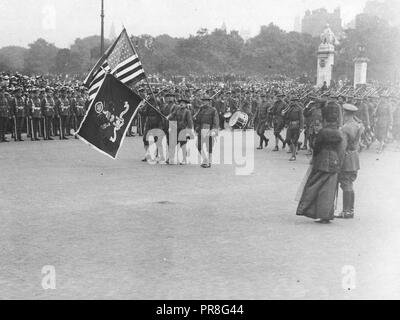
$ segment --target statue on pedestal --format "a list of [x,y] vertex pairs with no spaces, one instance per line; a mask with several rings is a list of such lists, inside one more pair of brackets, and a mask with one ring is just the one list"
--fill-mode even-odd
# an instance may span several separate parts
[[334,34],[328,25],[327,25],[320,37],[321,43],[318,49],[318,58],[317,81],[317,86],[321,88],[322,87],[327,85],[329,86],[331,82],[332,76],[332,71],[334,63],[335,47],[336,42],[337,42],[336,38]]

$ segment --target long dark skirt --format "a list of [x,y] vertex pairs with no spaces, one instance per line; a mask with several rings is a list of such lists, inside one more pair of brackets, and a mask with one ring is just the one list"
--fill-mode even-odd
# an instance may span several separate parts
[[305,216],[312,219],[321,219],[332,220],[334,219],[335,201],[338,183],[338,174],[319,171],[312,171],[307,181],[303,191],[302,196],[297,209],[297,215],[301,216]]

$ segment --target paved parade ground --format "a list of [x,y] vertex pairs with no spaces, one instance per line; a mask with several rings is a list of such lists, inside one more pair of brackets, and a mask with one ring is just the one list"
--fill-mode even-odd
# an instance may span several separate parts
[[[356,220],[335,220],[331,225],[319,225],[308,219],[295,216],[296,204],[294,200],[299,185],[308,167],[309,159],[302,150],[296,163],[287,162],[289,156],[284,150],[273,154],[271,144],[267,150],[255,151],[255,170],[250,176],[237,176],[233,165],[218,165],[209,170],[196,166],[151,165],[141,162],[143,154],[141,137],[126,138],[118,160],[112,161],[78,140],[0,144],[0,298],[57,299],[333,299],[400,298],[400,153],[391,145],[379,156],[374,149],[361,153],[362,169],[356,185]],[[50,265],[56,276],[56,290],[43,290],[43,272],[47,271]]]

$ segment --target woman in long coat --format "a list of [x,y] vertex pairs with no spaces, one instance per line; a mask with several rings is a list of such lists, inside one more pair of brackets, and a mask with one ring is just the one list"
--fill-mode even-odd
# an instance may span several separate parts
[[305,216],[312,219],[320,219],[315,222],[324,223],[329,223],[334,219],[335,201],[338,189],[338,175],[343,161],[344,151],[343,137],[338,127],[340,110],[338,105],[334,103],[330,103],[322,109],[322,113],[324,121],[324,126],[318,133],[315,140],[312,164],[312,169],[304,188],[301,199],[298,206],[296,215]]

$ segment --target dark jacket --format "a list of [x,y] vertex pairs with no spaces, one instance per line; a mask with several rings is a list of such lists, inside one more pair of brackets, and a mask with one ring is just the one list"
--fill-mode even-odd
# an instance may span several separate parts
[[337,129],[327,127],[320,130],[316,138],[314,149],[313,162],[313,170],[332,173],[339,173],[342,166],[343,161],[344,157],[344,141],[342,133]]

